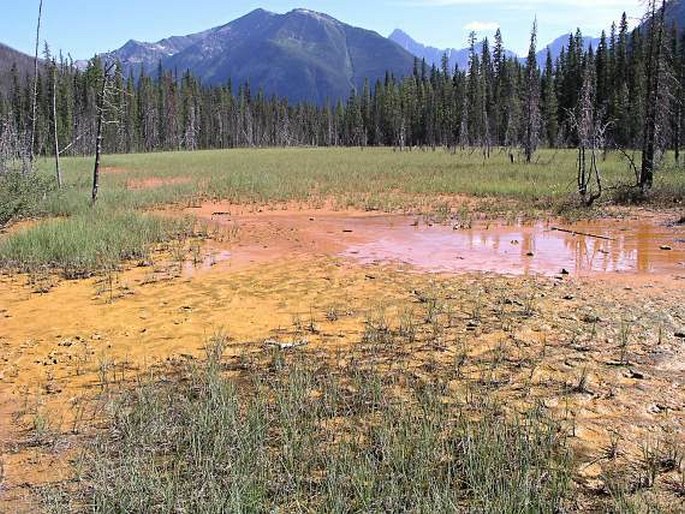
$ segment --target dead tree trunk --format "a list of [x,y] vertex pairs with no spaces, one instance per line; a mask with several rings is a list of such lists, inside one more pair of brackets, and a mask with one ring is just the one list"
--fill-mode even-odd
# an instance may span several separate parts
[[601,123],[601,114],[595,112],[594,103],[595,91],[593,71],[591,67],[587,67],[584,73],[582,89],[577,110],[568,112],[571,125],[577,134],[578,142],[577,179],[578,192],[582,202],[589,207],[602,196],[603,190],[602,178],[597,162],[597,153],[606,148],[606,132],[611,123]]
[[55,64],[53,64],[52,71],[53,88],[52,89],[52,105],[53,127],[55,162],[55,166],[56,180],[58,188],[62,188],[62,177],[60,165],[60,152],[58,134],[57,105],[57,68]]
[[113,64],[105,67],[102,82],[101,89],[98,101],[98,117],[96,138],[95,161],[93,175],[93,181],[91,199],[91,204],[95,205],[98,197],[100,178],[100,168],[103,136],[102,133],[105,120],[105,113],[106,101],[109,79],[109,74],[114,66]]
[[656,148],[657,126],[657,118],[660,83],[661,76],[663,36],[666,4],[663,0],[661,10],[657,14],[656,0],[650,0],[650,20],[649,24],[650,32],[649,57],[647,63],[647,94],[645,122],[643,132],[643,151],[639,186],[644,194],[653,186]]
[[35,147],[37,116],[38,79],[38,57],[40,37],[40,31],[41,25],[43,0],[40,0],[37,24],[35,45],[34,66],[33,88],[32,101],[32,109],[29,157],[31,166],[35,159]]

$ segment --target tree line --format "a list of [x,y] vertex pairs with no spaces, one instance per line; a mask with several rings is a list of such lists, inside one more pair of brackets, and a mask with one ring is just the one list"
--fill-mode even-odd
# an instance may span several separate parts
[[126,76],[120,63],[104,63],[96,56],[83,69],[61,56],[51,56],[48,47],[35,79],[21,77],[13,67],[10,90],[0,96],[0,154],[22,156],[28,138],[31,154],[92,155],[98,134],[101,151],[117,153],[271,146],[392,146],[403,149],[418,146],[479,149],[487,157],[495,147],[509,148],[511,159],[533,160],[537,147],[601,149],[642,149],[651,155],[652,169],[665,149],[674,149],[678,160],[683,139],[685,80],[685,39],[675,27],[665,27],[663,12],[659,15],[658,2],[652,1],[645,23],[631,31],[625,13],[608,34],[603,32],[596,48],[586,48],[580,30],[570,37],[566,46],[556,60],[549,51],[544,66],[537,64],[537,26],[532,27],[528,59],[522,60],[507,56],[499,29],[492,42],[470,35],[468,67],[451,69],[445,55],[439,67],[416,60],[412,74],[404,78],[387,74],[386,78],[352,91],[347,101],[293,104],[245,84],[205,85],[189,72],[180,73],[160,68],[154,73],[140,72]]

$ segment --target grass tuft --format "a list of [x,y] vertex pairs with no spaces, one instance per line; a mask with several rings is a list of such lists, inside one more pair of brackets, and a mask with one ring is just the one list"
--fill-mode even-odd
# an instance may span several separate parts
[[92,512],[433,512],[463,511],[512,513],[517,512],[558,512],[569,494],[571,465],[568,451],[557,425],[535,412],[510,421],[502,417],[495,406],[482,407],[476,412],[466,412],[428,385],[409,386],[400,394],[378,374],[352,369],[339,373],[323,373],[299,361],[286,363],[278,371],[247,382],[226,379],[219,364],[223,345],[220,341],[208,346],[208,363],[193,370],[184,380],[143,385],[122,400],[115,409],[108,434],[99,440],[90,453],[83,500]]
[[5,173],[0,173],[0,228],[14,220],[37,215],[42,213],[42,205],[46,196],[54,190],[50,179],[45,175],[38,173],[25,174],[13,171]]
[[43,269],[53,270],[70,279],[92,276],[100,271],[116,267],[121,261],[145,258],[153,244],[173,239],[184,238],[191,232],[193,223],[191,219],[171,219],[131,212],[111,213],[96,209],[90,215],[78,215],[68,219],[52,220],[11,235],[0,243],[0,267],[30,273]]

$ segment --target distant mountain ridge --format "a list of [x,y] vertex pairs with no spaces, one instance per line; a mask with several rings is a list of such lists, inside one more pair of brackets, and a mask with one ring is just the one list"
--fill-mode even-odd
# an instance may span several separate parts
[[[442,61],[443,55],[447,54],[451,70],[457,64],[460,70],[464,70],[468,67],[469,53],[469,48],[456,49],[452,48],[444,49],[440,49],[422,44],[415,40],[405,32],[400,29],[396,29],[390,34],[389,39],[395,42],[411,53],[419,59],[424,59],[429,66],[433,65],[440,66]],[[551,52],[553,61],[557,59],[560,55],[562,50],[568,47],[569,38],[571,33],[560,36],[542,49],[538,51],[536,55],[538,64],[541,67],[545,65],[547,56],[547,49]],[[583,37],[584,45],[586,51],[591,45],[595,49],[599,42],[599,38]],[[508,58],[518,58],[525,61],[525,56],[519,56],[515,53],[505,49],[505,53]]]
[[[568,49],[569,41],[573,34],[569,33],[559,37],[547,45],[537,53],[537,59],[538,63],[541,67],[545,65],[548,49],[552,56],[552,60],[555,61],[561,54],[562,50]],[[595,51],[600,43],[600,38],[596,38],[584,36],[583,38],[583,46],[586,52],[591,46]]]
[[8,46],[0,43],[0,92],[6,94],[10,91],[12,83],[12,66],[16,64],[17,73],[19,80],[23,83],[27,75],[33,76],[34,58]]
[[[102,55],[107,59],[121,61],[126,72],[136,75],[143,69],[154,76],[158,66],[180,74],[189,70],[207,85],[225,84],[230,80],[235,86],[248,81],[254,90],[262,89],[269,95],[283,96],[294,102],[311,101],[320,104],[327,100],[346,99],[352,88],[361,89],[366,78],[372,84],[388,72],[400,77],[410,74],[416,58],[423,59],[430,65],[440,66],[443,55],[447,54],[451,70],[457,64],[463,71],[468,65],[468,48],[439,49],[419,43],[399,28],[386,39],[375,32],[347,25],[326,14],[306,9],[296,9],[284,14],[277,14],[260,8],[229,23],[190,35],[169,37],[153,43],[130,40],[118,50]],[[11,81],[11,66],[15,62],[21,79],[33,73],[33,58],[0,43],[0,92],[7,92]],[[538,65],[544,66],[549,48],[554,61],[568,44],[570,34],[565,34],[540,49],[537,55]],[[667,2],[667,23],[685,27],[685,2]],[[583,46],[597,48],[600,39],[585,37]],[[507,51],[507,57],[516,58],[515,53]]]
[[[454,69],[457,64],[460,70],[464,70],[468,67],[469,57],[469,48],[458,49],[452,48],[444,49],[428,46],[418,42],[401,29],[395,29],[388,38],[396,43],[419,59],[425,59],[426,63],[430,66],[434,65],[438,67],[442,64],[443,55],[447,54],[450,70]],[[517,56],[513,52],[506,50],[506,55],[511,58]]]
[[155,43],[130,41],[121,48],[106,55],[109,59],[121,61],[127,71],[135,74],[142,68],[149,72],[160,65],[166,70],[191,71],[207,85],[226,84],[230,79],[235,86],[248,81],[254,88],[262,88],[267,95],[275,94],[296,102],[305,100],[320,103],[347,98],[353,88],[361,89],[366,78],[372,83],[389,72],[399,76],[408,75],[412,70],[414,57],[399,46],[374,32],[345,24],[325,14],[305,9],[296,9],[285,14],[278,14],[258,9],[225,25],[192,35],[168,38]]

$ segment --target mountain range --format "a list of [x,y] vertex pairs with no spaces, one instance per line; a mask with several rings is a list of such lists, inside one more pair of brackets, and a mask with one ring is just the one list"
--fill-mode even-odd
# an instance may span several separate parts
[[[424,59],[429,66],[433,65],[440,66],[444,54],[448,56],[449,65],[451,70],[457,64],[460,70],[464,70],[468,67],[469,57],[469,48],[455,49],[454,48],[442,49],[424,45],[416,41],[401,29],[397,29],[390,34],[389,39],[393,41],[420,59]],[[545,66],[548,48],[551,53],[554,61],[561,53],[562,49],[567,48],[571,34],[566,34],[559,37],[542,49],[537,52],[537,62],[540,67]],[[586,50],[591,46],[596,48],[600,38],[583,37],[584,45]],[[508,58],[518,58],[525,62],[526,56],[519,56],[510,50],[504,50]]]
[[[456,48],[441,49],[419,43],[401,29],[395,29],[388,38],[396,43],[415,56],[426,61],[429,66],[433,65],[440,67],[442,62],[442,58],[446,54],[448,59],[450,71],[454,69],[455,65],[461,70],[467,69],[469,60],[469,48],[455,49]],[[510,51],[505,51],[508,57],[516,57],[516,54]]]
[[[425,59],[428,65],[440,65],[443,54],[447,53],[450,65],[465,69],[468,63],[469,49],[439,49],[421,44],[399,29],[386,38],[374,32],[345,24],[325,14],[305,9],[296,9],[285,14],[276,14],[260,8],[230,23],[191,35],[172,37],[153,43],[130,40],[123,47],[103,56],[109,60],[120,60],[127,73],[153,73],[160,64],[166,70],[191,71],[209,85],[225,84],[229,79],[236,85],[246,82],[262,88],[267,95],[276,94],[295,102],[304,100],[322,103],[327,100],[345,99],[353,88],[360,89],[367,78],[371,84],[389,72],[400,77],[412,72],[415,58]],[[555,58],[569,40],[565,34],[549,45]],[[546,58],[546,49],[539,53],[538,60],[542,66]],[[509,58],[517,58],[513,52],[506,51]],[[590,38],[585,39],[588,46],[595,41]]]
[[[260,8],[227,24],[194,34],[170,37],[154,43],[131,40],[117,50],[103,55],[104,59],[121,61],[126,73],[137,75],[142,70],[154,74],[158,66],[181,74],[188,69],[208,86],[232,82],[235,87],[248,81],[254,89],[261,88],[268,94],[288,98],[291,102],[307,101],[321,103],[346,99],[353,88],[360,89],[367,78],[371,84],[390,73],[400,77],[411,73],[416,58],[423,59],[430,65],[440,66],[443,55],[447,54],[452,69],[457,64],[461,70],[468,66],[468,49],[439,49],[421,44],[397,28],[387,39],[375,32],[347,25],[328,15],[305,9],[296,9],[284,14],[276,14]],[[0,92],[7,91],[11,80],[10,69],[13,62],[17,64],[20,77],[32,72],[33,58],[0,44]],[[543,66],[549,49],[554,60],[568,44],[569,34],[560,36],[537,53],[538,65]],[[669,24],[685,20],[685,2],[675,2],[667,11]],[[586,47],[597,46],[599,39],[584,38]],[[517,57],[513,52],[507,51],[508,57]]]
[[120,49],[106,55],[107,59],[119,59],[128,71],[135,73],[144,68],[148,73],[161,64],[164,69],[181,71],[189,70],[209,85],[226,84],[230,79],[235,86],[245,82],[263,89],[267,95],[275,94],[296,102],[304,100],[322,103],[326,100],[346,99],[353,88],[361,88],[367,78],[372,84],[389,72],[402,77],[412,71],[414,56],[391,41],[374,32],[345,24],[327,15],[304,9],[297,9],[285,14],[277,14],[258,9],[232,22],[203,32],[182,37],[174,37],[154,43],[128,42]]

